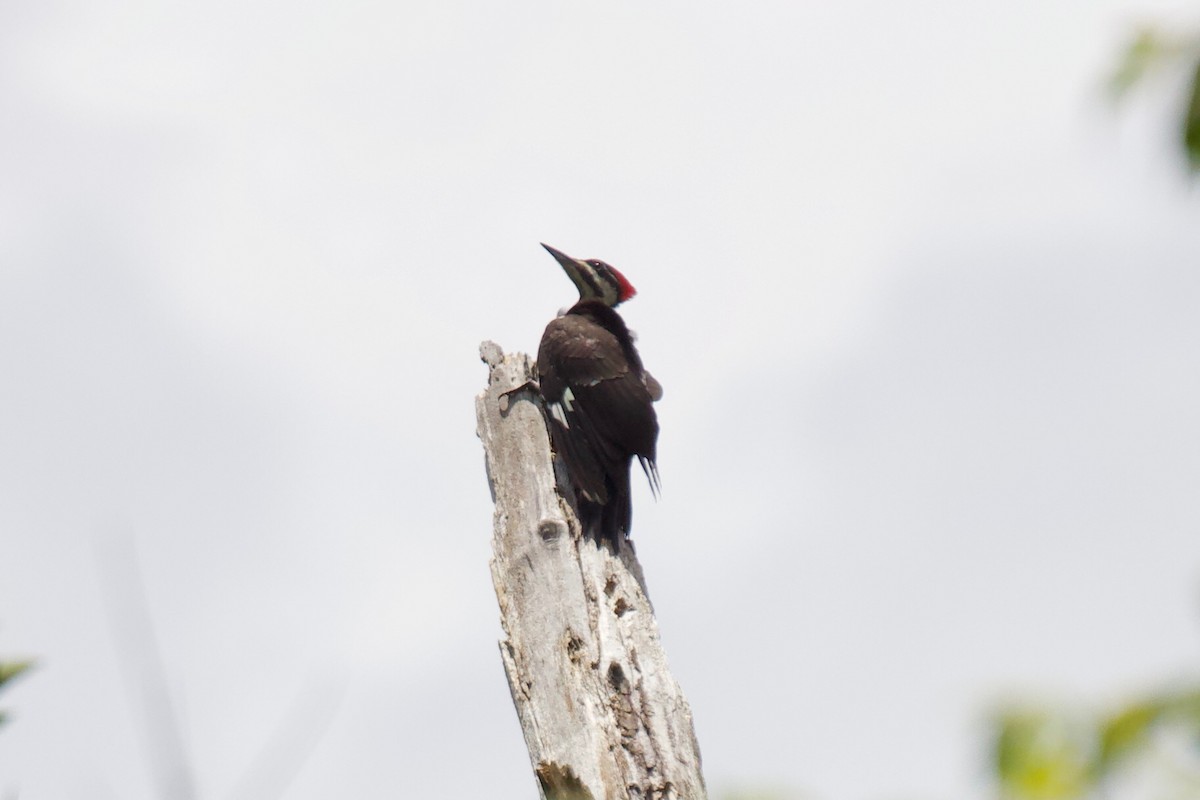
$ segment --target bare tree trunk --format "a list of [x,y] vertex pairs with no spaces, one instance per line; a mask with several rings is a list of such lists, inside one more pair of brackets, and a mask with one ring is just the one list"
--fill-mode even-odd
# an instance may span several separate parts
[[495,504],[492,572],[505,636],[499,648],[542,797],[548,800],[703,800],[706,795],[690,709],[668,666],[632,543],[622,543],[618,557],[582,535],[570,502],[572,491],[561,473],[556,475],[539,395],[530,390],[501,395],[532,380],[532,360],[522,352],[506,356],[495,343],[484,342],[480,355],[490,368],[488,389],[476,398],[478,433],[484,444],[489,482]]

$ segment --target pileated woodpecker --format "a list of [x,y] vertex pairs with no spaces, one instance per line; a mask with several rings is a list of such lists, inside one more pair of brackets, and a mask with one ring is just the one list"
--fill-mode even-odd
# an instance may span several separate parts
[[549,414],[555,452],[563,459],[576,494],[581,521],[586,535],[611,541],[615,551],[631,529],[630,466],[636,455],[656,495],[660,486],[655,459],[659,427],[652,403],[662,396],[661,386],[643,367],[631,334],[614,307],[636,295],[635,289],[619,271],[599,259],[577,260],[543,243],[579,289],[580,301],[547,325],[538,352],[539,389]]

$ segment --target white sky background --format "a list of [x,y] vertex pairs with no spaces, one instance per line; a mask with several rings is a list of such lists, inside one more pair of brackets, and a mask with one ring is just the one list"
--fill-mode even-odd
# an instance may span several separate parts
[[1174,159],[1168,86],[1116,117],[1103,101],[1103,78],[1138,20],[1196,21],[1179,2],[561,3],[89,3],[66,1],[0,4],[0,656],[37,656],[40,668],[0,697],[16,720],[0,732],[0,788],[28,800],[156,797],[150,772],[163,732],[145,730],[127,629],[111,620],[122,547],[135,544],[164,665],[201,798],[530,798],[535,790],[495,646],[500,632],[487,564],[492,517],[472,405],[485,380],[478,341],[529,350],[574,289],[538,241],[617,264],[641,292],[623,311],[667,397],[660,403],[662,502],[638,489],[634,533],[674,669],[693,706],[710,788],[774,784],[837,800],[986,797],[982,719],[997,700],[1018,693],[1101,704],[1196,673],[1200,658],[1200,221],[1200,206]]

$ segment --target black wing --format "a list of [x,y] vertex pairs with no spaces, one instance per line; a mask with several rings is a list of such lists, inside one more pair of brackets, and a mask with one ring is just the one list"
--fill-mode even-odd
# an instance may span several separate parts
[[640,363],[630,363],[626,349],[630,344],[584,315],[568,314],[548,324],[538,353],[539,383],[552,423],[556,448],[565,460],[577,489],[593,502],[606,503],[612,490],[628,483],[628,463],[636,454],[657,492],[658,484],[655,456],[658,425],[652,403],[653,398]]

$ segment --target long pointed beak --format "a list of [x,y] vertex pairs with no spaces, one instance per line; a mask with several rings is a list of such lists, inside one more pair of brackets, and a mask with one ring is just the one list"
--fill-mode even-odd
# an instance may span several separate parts
[[544,243],[540,244],[567,270],[578,270],[578,261],[553,247]]
[[595,291],[589,288],[583,274],[589,269],[585,263],[566,254],[542,242],[543,247],[555,258],[579,291],[581,298],[587,295],[589,291]]

